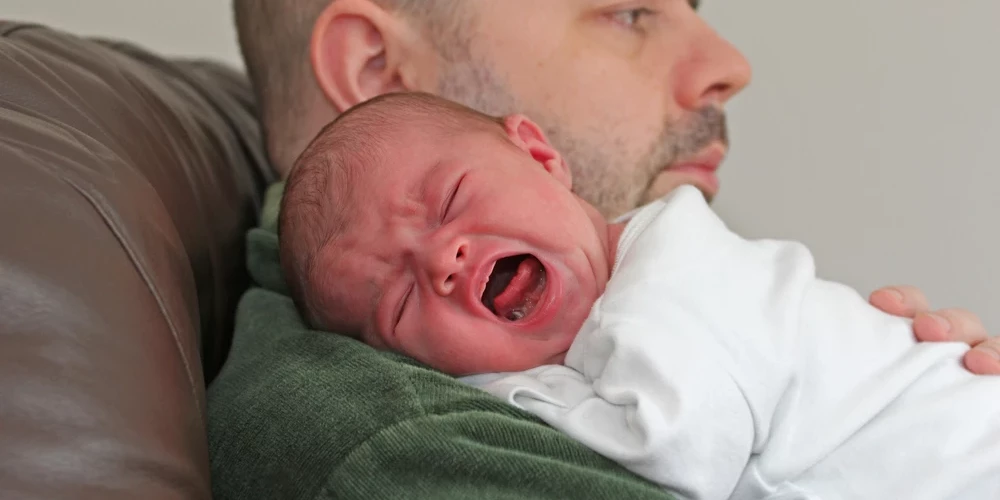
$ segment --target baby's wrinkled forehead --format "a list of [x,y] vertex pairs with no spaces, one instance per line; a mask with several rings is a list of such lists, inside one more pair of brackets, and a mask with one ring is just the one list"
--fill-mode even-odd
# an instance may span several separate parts
[[329,296],[334,314],[341,323],[350,326],[360,332],[371,332],[376,326],[376,315],[387,285],[399,271],[401,253],[393,238],[380,238],[380,226],[370,227],[372,219],[368,217],[358,225],[332,238],[324,250],[324,257],[317,262],[325,268],[320,272],[329,276]]
[[[325,250],[341,253],[348,264],[342,271],[353,276],[347,288],[364,287],[366,293],[355,294],[368,297],[363,305],[345,295],[353,310],[369,309],[380,295],[378,263],[391,264],[392,242],[384,238],[370,239],[371,235],[384,236],[394,219],[416,220],[428,204],[420,195],[425,185],[433,183],[436,162],[457,136],[474,131],[490,130],[503,137],[503,129],[495,119],[432,95],[411,93],[380,96],[350,109],[324,128],[299,158],[289,182],[295,194],[286,191],[286,208],[291,209],[283,218],[287,230],[284,237],[290,244],[283,250],[301,294],[317,290],[312,282],[318,275],[308,271],[311,257],[324,240],[337,239]],[[326,283],[339,288],[338,283]]]

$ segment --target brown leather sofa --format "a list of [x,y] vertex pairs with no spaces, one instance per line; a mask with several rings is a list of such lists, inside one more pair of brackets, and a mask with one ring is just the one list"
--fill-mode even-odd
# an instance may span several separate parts
[[0,21],[0,499],[210,499],[204,387],[221,366],[230,339],[234,306],[245,286],[244,233],[255,221],[264,187],[274,179],[261,149],[250,90],[240,73],[213,63],[188,60],[164,60],[133,46],[78,37],[39,26]]

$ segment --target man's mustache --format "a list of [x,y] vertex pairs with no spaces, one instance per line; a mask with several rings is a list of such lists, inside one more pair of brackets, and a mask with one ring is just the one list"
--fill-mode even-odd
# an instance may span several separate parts
[[665,145],[670,155],[672,162],[695,155],[711,145],[718,142],[728,149],[729,145],[729,140],[726,115],[722,109],[714,106],[706,106],[689,116],[683,124],[675,122],[667,127],[665,141]]

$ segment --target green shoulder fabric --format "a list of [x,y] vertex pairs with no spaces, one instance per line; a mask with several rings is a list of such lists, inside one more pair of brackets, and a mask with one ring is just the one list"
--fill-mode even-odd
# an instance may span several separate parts
[[[261,227],[248,234],[251,273],[261,286],[247,291],[239,306],[234,340],[227,363],[208,391],[209,433],[214,497],[219,500],[411,499],[595,499],[618,498],[667,500],[673,497],[529,415],[491,396],[401,356],[379,352],[345,336],[308,330],[285,294],[276,259],[277,241],[272,218],[265,213]],[[276,196],[268,196],[266,209],[276,206],[281,190]]]
[[279,182],[272,185],[266,190],[261,215],[259,227],[253,228],[249,230],[246,237],[247,251],[246,263],[251,278],[257,286],[285,295],[289,293],[281,273],[278,249],[278,215],[282,194],[284,187],[284,182]]

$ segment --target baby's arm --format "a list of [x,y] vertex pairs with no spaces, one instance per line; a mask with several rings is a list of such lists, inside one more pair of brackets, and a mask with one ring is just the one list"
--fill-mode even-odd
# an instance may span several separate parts
[[804,433],[812,427],[816,436],[804,435],[800,437],[822,453],[825,441],[831,450],[879,413],[908,388],[918,383],[932,367],[943,363],[958,366],[962,354],[969,347],[959,343],[927,343],[918,345],[913,337],[911,321],[884,313],[867,303],[864,297],[847,285],[816,279],[807,289],[802,302],[800,321],[801,330],[797,344],[798,402],[790,412],[790,417],[809,424],[793,426]]
[[641,338],[640,331],[632,335],[609,332],[602,353],[593,353],[586,369],[592,380],[567,366],[544,366],[522,373],[497,377],[485,383],[482,388],[538,416],[552,426],[638,474],[686,498],[724,499],[730,496],[747,463],[753,447],[754,434],[752,417],[742,395],[725,370],[710,360],[694,359],[680,350],[654,361],[642,345],[632,343]]

